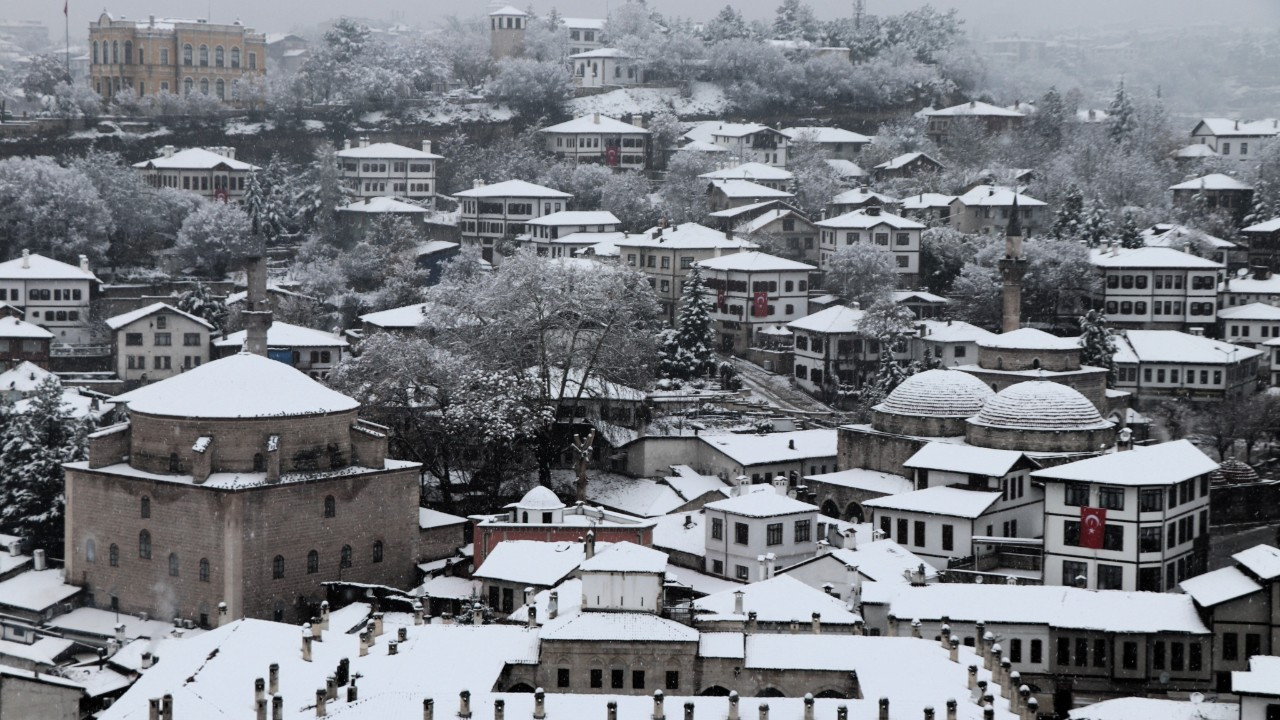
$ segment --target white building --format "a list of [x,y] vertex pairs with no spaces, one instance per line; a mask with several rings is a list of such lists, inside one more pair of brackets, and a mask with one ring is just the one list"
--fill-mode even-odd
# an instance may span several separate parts
[[957,197],[938,193],[922,193],[904,198],[900,202],[900,209],[903,215],[927,224],[949,225],[951,221],[951,206]]
[[644,82],[643,68],[626,52],[617,48],[607,48],[604,47],[570,55],[569,59],[572,64],[574,80],[579,87],[592,88],[632,85]]
[[499,242],[527,232],[527,224],[530,220],[566,210],[573,195],[522,180],[509,180],[487,185],[477,181],[475,187],[454,194],[460,201],[459,228],[464,245],[479,247],[484,260],[491,262],[495,260],[495,249]]
[[859,187],[842,192],[834,197],[828,207],[828,216],[834,217],[872,206],[880,206],[886,208],[895,206],[899,203],[898,199],[872,191],[864,187]]
[[1169,223],[1158,223],[1140,232],[1140,236],[1147,247],[1163,247],[1186,252],[1206,253],[1208,258],[1218,262],[1229,268],[1237,266],[1237,261],[1244,262],[1244,249],[1238,244],[1182,225]]
[[569,42],[568,55],[575,55],[603,48],[603,37],[606,20],[597,18],[576,18],[566,17],[562,19]]
[[1020,112],[978,101],[970,102],[938,110],[928,110],[924,112],[928,119],[927,136],[937,144],[945,144],[948,140],[953,122],[968,120],[979,122],[988,133],[996,134],[1012,130],[1025,116]]
[[[318,380],[327,377],[331,369],[350,353],[349,343],[343,338],[332,333],[283,322],[276,320],[267,328],[268,357],[286,363]],[[223,357],[240,352],[248,336],[244,329],[213,341],[217,357]]]
[[701,174],[700,178],[713,181],[730,180],[743,180],[778,190],[786,190],[794,180],[794,174],[785,169],[757,162],[745,162],[732,167]]
[[785,168],[788,162],[787,149],[790,141],[786,135],[765,125],[754,123],[717,123],[706,131],[712,143],[723,147],[742,162],[752,161]]
[[1257,302],[1249,304],[1219,309],[1217,313],[1221,328],[1220,337],[1227,342],[1248,347],[1255,347],[1272,339],[1280,338],[1280,308],[1266,303]]
[[983,328],[961,321],[948,320],[944,321],[924,320],[917,324],[919,333],[909,339],[912,359],[923,358],[926,350],[945,367],[976,364],[979,343],[990,340],[995,334]]
[[1243,121],[1224,118],[1203,118],[1191,131],[1192,141],[1210,148],[1219,156],[1243,162],[1256,162],[1263,148],[1280,133],[1280,120],[1268,119],[1253,121]]
[[1231,676],[1231,691],[1240,697],[1239,720],[1272,720],[1280,715],[1280,657],[1259,655],[1248,659],[1249,671],[1232,671]]
[[648,141],[650,133],[647,129],[605,116],[596,113],[540,129],[540,133],[546,137],[547,149],[558,157],[570,159],[579,162],[596,162],[612,168],[633,169],[644,169],[647,164]]
[[745,582],[765,581],[770,575],[770,563],[777,567],[793,565],[814,555],[817,548],[815,530],[818,514],[817,507],[767,489],[711,503],[704,506],[705,516],[707,572]]
[[826,158],[833,160],[854,160],[862,148],[872,143],[872,138],[862,134],[836,127],[802,126],[779,129],[791,142],[801,141],[816,143]]
[[234,147],[193,148],[179,151],[171,145],[161,147],[161,156],[133,164],[151,187],[178,189],[189,191],[208,198],[238,198],[244,196],[248,176],[259,167],[235,159],[236,152]]
[[676,310],[683,292],[684,281],[690,269],[701,261],[756,248],[754,243],[729,236],[725,233],[696,223],[685,223],[675,226],[659,226],[614,241],[620,262],[645,274],[656,292],[664,314],[670,322],[674,322]]
[[740,179],[721,179],[708,181],[709,208],[714,212],[754,205],[766,202],[791,200],[795,197],[792,193],[754,182]]
[[1050,219],[1047,204],[1042,201],[1024,194],[1015,188],[992,185],[979,185],[954,199],[951,208],[951,225],[959,231],[972,234],[1003,235],[1007,228],[1015,202],[1020,215],[1020,222],[1024,235],[1028,237],[1036,235],[1049,225]]
[[[859,602],[862,583],[873,582],[894,585],[912,583],[913,573],[922,583],[937,582],[938,574],[925,560],[898,543],[888,539],[857,543],[856,548],[835,548],[820,542],[816,557],[778,571],[780,575],[794,577],[812,588],[829,591],[833,596],[852,603]],[[921,565],[924,569],[923,576],[919,576]]]
[[116,376],[127,383],[143,383],[161,380],[201,365],[210,360],[210,337],[215,328],[206,320],[163,303],[155,303],[134,311],[109,318],[104,322],[113,333]]
[[857,375],[858,363],[865,360],[864,341],[857,333],[865,311],[837,305],[788,323],[786,328],[793,333],[794,361],[793,373],[797,384],[809,393],[820,396],[839,385],[859,384]]
[[1103,308],[1109,320],[1117,327],[1178,330],[1193,326],[1210,326],[1216,322],[1218,276],[1224,266],[1220,263],[1168,248],[1144,247],[1132,249],[1115,248],[1092,251],[1091,262],[1103,275],[1102,292]]
[[755,343],[757,331],[768,326],[788,323],[807,315],[809,274],[818,269],[811,265],[754,251],[746,251],[701,261],[697,264],[706,272],[708,288],[717,294],[712,316],[720,341],[720,350],[727,352],[743,352]]
[[78,267],[24,250],[21,257],[0,264],[0,300],[23,311],[25,321],[41,326],[54,334],[53,344],[83,345],[91,342],[90,319],[90,295],[100,282],[90,270],[87,258],[81,254]]
[[1130,391],[1140,399],[1175,397],[1197,400],[1218,400],[1249,396],[1256,388],[1259,364],[1267,361],[1262,351],[1186,333],[1164,330],[1128,330],[1116,337],[1116,352],[1114,357],[1117,367],[1116,389]]
[[663,605],[663,587],[668,558],[667,553],[630,542],[616,542],[583,561],[578,568],[582,584],[582,611],[595,610],[654,613],[661,612]]
[[433,153],[431,141],[422,141],[421,150],[387,142],[370,144],[367,138],[361,138],[354,147],[350,140],[344,141],[344,147],[336,153],[343,182],[356,197],[363,198],[390,196],[417,201],[429,205],[433,204],[436,192],[437,163],[444,157]]
[[1280,307],[1280,275],[1274,275],[1268,268],[1258,268],[1251,274],[1228,274],[1217,287],[1218,308],[1228,308],[1258,302]]
[[517,238],[523,247],[533,248],[540,256],[555,257],[573,257],[581,250],[599,243],[605,238],[612,238],[619,230],[620,220],[609,211],[561,211],[532,220],[527,225],[527,232]]
[[[1068,585],[1094,589],[1140,590],[1157,592],[1173,590],[1179,582],[1206,570],[1208,544],[1210,475],[1219,465],[1185,439],[1148,446],[1140,446],[1033,472],[1031,478],[1044,485],[1044,582],[1048,585]],[[1090,536],[1099,537],[1098,547],[1086,547]],[[1085,525],[1100,523],[1095,532]]]
[[925,225],[884,211],[878,206],[870,206],[865,208],[814,223],[820,228],[819,242],[821,257],[821,267],[825,270],[840,246],[864,242],[873,243],[894,256],[895,267],[901,278],[901,284],[905,286],[914,285],[920,273],[921,234]]

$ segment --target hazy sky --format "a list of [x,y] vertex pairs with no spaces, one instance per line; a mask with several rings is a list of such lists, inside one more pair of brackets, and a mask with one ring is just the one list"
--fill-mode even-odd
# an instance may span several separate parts
[[[1128,29],[1149,25],[1231,24],[1244,29],[1275,29],[1280,26],[1280,0],[1022,0],[932,0],[934,7],[959,8],[967,27],[984,35],[1012,32],[1038,34],[1044,31],[1067,31],[1078,27]],[[146,0],[106,0],[107,11],[139,18],[153,14],[174,17],[205,17],[212,10],[213,21],[239,20],[261,31],[270,32],[303,28],[325,18],[348,14],[426,24],[450,14],[466,16],[486,13],[488,0],[360,0]],[[42,21],[49,25],[51,38],[57,43],[63,35],[63,0],[3,0],[0,4],[0,18]],[[554,7],[567,16],[604,17],[611,2],[614,6],[626,0],[534,0],[531,5],[540,12]],[[705,20],[729,0],[648,0],[660,12]],[[87,36],[87,24],[96,18],[105,5],[101,0],[69,0],[72,38]],[[823,20],[851,14],[852,0],[812,0],[808,2]],[[749,17],[769,18],[780,0],[732,0],[732,4]],[[926,4],[924,0],[865,0],[869,14],[887,14]],[[510,4],[524,8],[531,0],[511,0]]]

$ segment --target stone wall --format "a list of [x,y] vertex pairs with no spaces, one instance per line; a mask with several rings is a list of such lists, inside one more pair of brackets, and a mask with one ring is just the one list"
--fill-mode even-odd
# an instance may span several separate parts
[[1106,371],[1102,369],[1080,370],[1066,374],[1051,374],[1030,376],[1018,373],[966,366],[959,369],[976,377],[997,392],[1001,391],[1014,384],[1031,380],[1044,380],[1068,386],[1078,391],[1092,403],[1104,415],[1108,412],[1109,402],[1106,396]]
[[1026,452],[1076,452],[1083,453],[1096,452],[1105,447],[1112,447],[1115,443],[1116,430],[1112,427],[1089,430],[1052,431],[1000,428],[970,423],[966,437],[970,444],[980,447],[1002,449],[1016,449]]
[[904,435],[931,437],[956,437],[964,434],[966,417],[935,417],[897,414],[875,410],[873,414],[872,426],[883,432]]
[[930,439],[877,432],[866,426],[843,426],[838,429],[838,466],[842,468],[859,468],[907,476],[911,474],[902,466],[908,459],[928,443]]
[[1246,484],[1213,486],[1210,491],[1210,520],[1213,525],[1250,522],[1273,522],[1280,518],[1280,483],[1270,482],[1259,482]]
[[1081,368],[1079,347],[1067,350],[988,348],[980,345],[978,349],[978,365],[985,369],[1001,369],[1009,371],[1040,369],[1057,372],[1077,370]]

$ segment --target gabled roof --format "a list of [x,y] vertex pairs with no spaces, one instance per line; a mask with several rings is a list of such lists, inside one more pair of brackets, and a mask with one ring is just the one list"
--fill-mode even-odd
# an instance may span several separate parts
[[909,582],[907,575],[924,566],[926,580],[936,579],[937,571],[924,560],[892,540],[884,539],[858,543],[855,549],[841,548],[831,548],[825,552],[784,569],[778,570],[779,574],[786,574],[796,568],[825,560],[833,560],[850,569],[855,569],[862,575],[874,582],[892,584],[903,584]]
[[901,208],[905,210],[920,210],[932,208],[948,207],[957,197],[938,193],[921,193],[916,195],[903,198],[900,202]]
[[902,476],[868,469],[852,468],[847,470],[804,476],[807,481],[872,492],[884,495],[897,494],[913,490],[913,482]]
[[1166,268],[1189,269],[1218,269],[1222,267],[1221,263],[1167,247],[1118,248],[1096,249],[1090,252],[1090,262],[1097,267],[1108,268]]
[[940,167],[944,165],[923,152],[910,152],[895,157],[883,163],[876,165],[874,169],[883,170],[896,170],[918,160],[922,159]]
[[889,294],[893,302],[898,303],[920,302],[941,305],[951,304],[951,300],[942,296],[921,290],[903,290],[901,291],[893,291]]
[[814,513],[819,509],[815,506],[777,493],[768,489],[705,504],[704,508],[748,517],[763,518],[802,513]]
[[1013,117],[1024,117],[1023,113],[1005,108],[999,107],[980,101],[972,101],[927,113],[930,116],[950,117],[955,116],[990,116]]
[[49,377],[58,378],[54,373],[30,362],[24,360],[12,368],[0,374],[0,391],[12,391],[24,393],[32,392]]
[[179,151],[168,157],[162,156],[134,164],[133,168],[146,169],[175,169],[206,170],[224,167],[230,170],[241,171],[247,171],[258,170],[257,166],[221,155],[203,148],[190,148],[185,150]]
[[1208,130],[1210,134],[1221,137],[1240,136],[1272,136],[1280,133],[1280,122],[1274,119],[1266,119],[1254,121],[1242,121],[1225,118],[1204,118],[1192,129],[1192,134],[1196,135],[1201,128]]
[[779,129],[778,131],[792,140],[802,139],[823,144],[849,143],[854,144],[867,144],[873,141],[871,137],[855,132],[835,127],[802,126]]
[[416,159],[439,160],[444,158],[440,155],[394,143],[382,142],[370,144],[366,146],[339,150],[335,154],[340,158],[365,159]]
[[203,326],[210,330],[214,329],[213,325],[202,318],[180,310],[162,302],[157,302],[139,309],[108,318],[104,322],[111,330],[116,330],[144,318],[163,312],[171,312]]
[[575,54],[569,56],[570,59],[595,59],[597,58],[628,59],[632,58],[629,54],[622,50],[617,48],[599,48]]
[[606,20],[599,18],[562,17],[562,21],[566,28],[601,30],[606,26]]
[[[473,574],[473,578],[548,587],[554,586],[574,572],[585,559],[584,543],[578,542],[550,542],[534,540],[502,540],[489,552],[480,566]],[[612,545],[608,543],[596,543],[596,552],[601,552]]]
[[[810,622],[814,613],[820,613],[822,624],[841,625],[853,625],[861,620],[860,616],[848,610],[843,601],[810,586],[790,575],[780,574],[768,579],[710,595],[693,601],[695,612],[704,613],[695,615],[695,621],[747,620],[746,613],[755,613],[757,621],[768,623]],[[740,591],[743,596],[743,614],[735,613],[736,596]]]
[[826,159],[825,162],[829,166],[837,173],[840,178],[851,178],[864,177],[867,173],[857,164],[849,160],[836,158],[838,159]]
[[496,16],[500,15],[505,16],[509,15],[514,16],[529,16],[526,12],[513,7],[513,6],[508,5],[500,8],[489,13],[490,16]]
[[1256,302],[1245,305],[1223,308],[1218,310],[1218,318],[1233,320],[1258,320],[1273,321],[1280,320],[1280,308],[1264,303]]
[[923,325],[927,332],[920,338],[925,341],[946,343],[953,342],[978,342],[995,334],[988,330],[962,321],[940,321],[927,319],[919,321],[916,325]]
[[626,541],[616,543],[602,551],[597,551],[595,555],[581,564],[579,569],[585,572],[628,573],[641,573],[664,574],[668,563],[668,553]]
[[1212,173],[1207,175],[1170,186],[1169,190],[1184,190],[1195,191],[1203,189],[1208,190],[1252,190],[1253,186],[1238,179],[1221,173]]
[[1132,450],[1118,451],[1033,472],[1032,477],[1043,480],[1086,482],[1113,485],[1139,486],[1144,485],[1171,485],[1209,473],[1217,469],[1219,465],[1186,439],[1145,446],[1136,446]]
[[1270,233],[1280,231],[1280,217],[1276,217],[1269,220],[1265,221],[1243,228],[1240,232],[1247,233]]
[[729,198],[793,198],[794,194],[755,183],[747,180],[735,179],[727,180],[712,180],[711,185]]
[[610,211],[561,211],[530,220],[525,224],[543,226],[578,226],[617,225],[621,221]]
[[1221,365],[1230,362],[1238,362],[1262,355],[1262,351],[1173,330],[1128,330],[1118,338],[1120,345],[1127,344],[1138,363],[1164,363]]
[[[273,320],[267,331],[267,340],[269,345],[279,347],[334,347],[345,348],[350,345],[345,339],[328,332]],[[238,347],[243,345],[247,338],[247,331],[242,330],[213,341],[214,345],[220,347]]]
[[455,197],[478,198],[553,198],[572,199],[572,195],[564,192],[521,180],[508,180],[502,182],[484,185],[455,193]]
[[680,249],[719,249],[730,250],[754,249],[758,246],[748,241],[736,238],[729,238],[724,232],[691,222],[663,228],[659,227],[650,228],[643,233],[633,234],[618,240],[614,243],[621,247],[663,248]]
[[840,193],[831,200],[831,205],[862,204],[870,200],[876,200],[883,204],[895,204],[899,201],[894,198],[872,191],[866,188],[857,188]]
[[1237,567],[1229,566],[1190,578],[1180,583],[1179,587],[1194,599],[1199,606],[1207,608],[1262,590],[1261,586]]
[[[590,134],[594,133],[609,134],[626,134],[649,135],[650,130],[603,115],[594,114],[577,118],[541,129],[540,132],[554,134]],[[606,52],[604,49],[571,56],[575,58],[592,57],[600,57],[599,53]]]
[[1205,243],[1215,249],[1233,249],[1240,247],[1235,243],[1179,224],[1159,223],[1139,232],[1147,247],[1171,247],[1175,249],[1182,250],[1193,240]]
[[862,319],[865,315],[865,311],[844,306],[836,305],[791,322],[786,325],[790,330],[799,330],[827,334],[851,334],[856,332]]
[[12,317],[0,317],[0,338],[43,339],[52,339],[55,335],[43,327]]
[[1026,327],[1000,334],[994,334],[977,342],[980,347],[996,349],[1067,350],[1079,349],[1080,345],[1077,340],[1055,336],[1035,328]]
[[837,434],[835,429],[815,429],[798,431],[761,434],[704,434],[699,436],[702,441],[745,467],[769,463],[779,463],[811,458],[832,457],[836,456]]
[[973,519],[982,515],[1001,497],[1001,493],[970,490],[946,486],[935,486],[920,490],[868,500],[863,503],[865,507]]
[[1231,557],[1235,562],[1246,569],[1256,577],[1264,581],[1270,581],[1280,576],[1280,549],[1270,545],[1260,544],[1235,554]]
[[24,268],[24,257],[18,257],[0,264],[0,280],[80,280],[99,281],[91,271],[83,270],[78,266],[61,262],[36,253],[30,253],[25,258],[26,264]]
[[997,207],[1012,206],[1015,200],[1020,207],[1046,206],[1045,202],[1034,198],[1009,187],[983,184],[976,186],[957,198],[956,201],[965,206],[990,206]]
[[391,197],[373,197],[362,199],[337,208],[341,212],[369,213],[373,214],[384,213],[427,214],[429,210],[421,206],[410,203]]
[[742,137],[762,132],[772,133],[781,135],[782,133],[765,125],[757,123],[717,123],[710,130],[711,137]]
[[1199,143],[1193,143],[1175,151],[1174,155],[1179,158],[1194,158],[1215,157],[1219,154],[1208,145]]
[[818,269],[808,264],[755,251],[744,251],[720,256],[698,262],[699,266],[709,270],[751,272],[796,271],[813,271]]
[[929,442],[903,463],[903,467],[996,477],[1003,477],[1018,467],[1029,465],[1034,466],[1021,452],[1014,450],[1003,450],[951,443]]
[[636,612],[581,612],[571,615],[562,615],[543,624],[540,635],[543,641],[567,640],[609,642],[685,642],[696,643],[700,637],[698,631],[686,625],[650,613]]
[[699,175],[700,178],[721,180],[722,179],[739,179],[755,181],[759,180],[772,181],[788,181],[794,179],[794,174],[787,170],[756,162],[746,162],[734,167],[713,171]]
[[402,329],[417,327],[423,324],[429,304],[425,302],[381,311],[358,316],[361,321],[377,327]]
[[907,230],[914,229],[924,229],[926,226],[916,221],[882,211],[876,212],[864,208],[856,210],[831,218],[815,222],[816,226],[834,229],[870,229],[880,225],[887,225],[895,229]]

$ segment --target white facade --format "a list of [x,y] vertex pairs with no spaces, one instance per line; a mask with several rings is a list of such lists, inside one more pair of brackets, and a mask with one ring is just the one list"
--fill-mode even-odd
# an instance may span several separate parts
[[1230,343],[1253,347],[1280,337],[1280,308],[1264,303],[1255,303],[1247,305],[1228,308],[1219,308],[1218,313],[1222,339]]
[[354,148],[348,140],[337,154],[342,181],[356,197],[365,198],[391,196],[432,203],[436,192],[437,163],[444,158],[431,152],[431,141],[423,141],[421,150],[392,143],[370,143],[363,137]]
[[1252,393],[1256,388],[1259,364],[1267,361],[1262,351],[1176,331],[1166,330],[1129,330],[1116,338],[1117,389],[1131,391],[1140,398],[1164,395],[1197,399],[1219,400],[1228,397],[1241,397]]
[[464,244],[479,247],[485,260],[493,262],[498,241],[512,238],[526,232],[528,220],[565,211],[572,198],[571,194],[522,181],[513,180],[489,185],[477,183],[475,187],[455,194],[460,204],[459,230]]
[[558,157],[569,159],[579,162],[597,162],[612,168],[633,169],[642,169],[646,167],[649,130],[596,113],[545,128],[539,131],[546,137],[547,149]]
[[1146,248],[1101,250],[1094,252],[1090,260],[1102,273],[1104,310],[1110,322],[1123,327],[1177,329],[1189,325],[1208,325],[1216,322],[1218,274],[1222,269],[1222,264],[1167,248],[1147,247]]
[[830,261],[840,247],[865,241],[893,254],[897,272],[908,280],[918,276],[920,269],[921,234],[925,226],[921,223],[884,212],[876,205],[815,223],[819,228],[820,265],[824,270],[829,267]]
[[656,293],[663,311],[669,322],[674,322],[676,310],[683,292],[684,281],[693,266],[702,261],[750,249],[756,249],[756,245],[748,241],[729,237],[726,233],[695,223],[686,223],[675,226],[658,226],[616,241],[620,262],[645,274]]
[[237,160],[235,147],[194,148],[178,151],[171,144],[161,148],[161,156],[132,165],[144,178],[151,187],[178,189],[191,192],[209,198],[238,198],[243,196],[249,175],[258,169],[256,166]]
[[709,131],[712,143],[724,148],[741,162],[757,162],[782,168],[788,165],[788,150],[790,139],[782,133],[766,126],[752,123],[721,123]]
[[[706,572],[745,582],[753,582],[769,579],[774,568],[788,566],[809,558],[816,553],[818,508],[774,492],[769,488],[754,493],[708,504],[705,508],[706,556]],[[752,505],[748,510],[742,505]]]
[[64,263],[24,250],[22,257],[0,264],[0,300],[23,311],[25,320],[48,330],[54,335],[52,345],[82,345],[91,342],[90,321],[90,290],[100,282],[89,269],[87,258],[81,255],[79,267]]
[[115,353],[115,368],[117,376],[127,383],[141,383],[158,381],[200,366],[210,360],[210,336],[214,327],[205,320],[161,303],[157,303],[142,309],[110,318],[105,322],[113,333]]
[[616,48],[600,48],[570,56],[574,79],[578,86],[586,88],[597,88],[612,86],[634,85],[644,81],[643,70],[633,58]]
[[788,323],[807,315],[808,286],[809,274],[817,269],[810,265],[753,251],[748,251],[699,262],[706,274],[708,287],[716,293],[715,305],[711,315],[721,339],[721,350],[743,351],[755,341],[757,331],[768,326]]
[[1224,118],[1205,118],[1199,122],[1191,132],[1192,141],[1210,148],[1223,158],[1244,163],[1252,162],[1256,163],[1264,148],[1280,134],[1280,121],[1273,119],[1253,121],[1243,121]]

